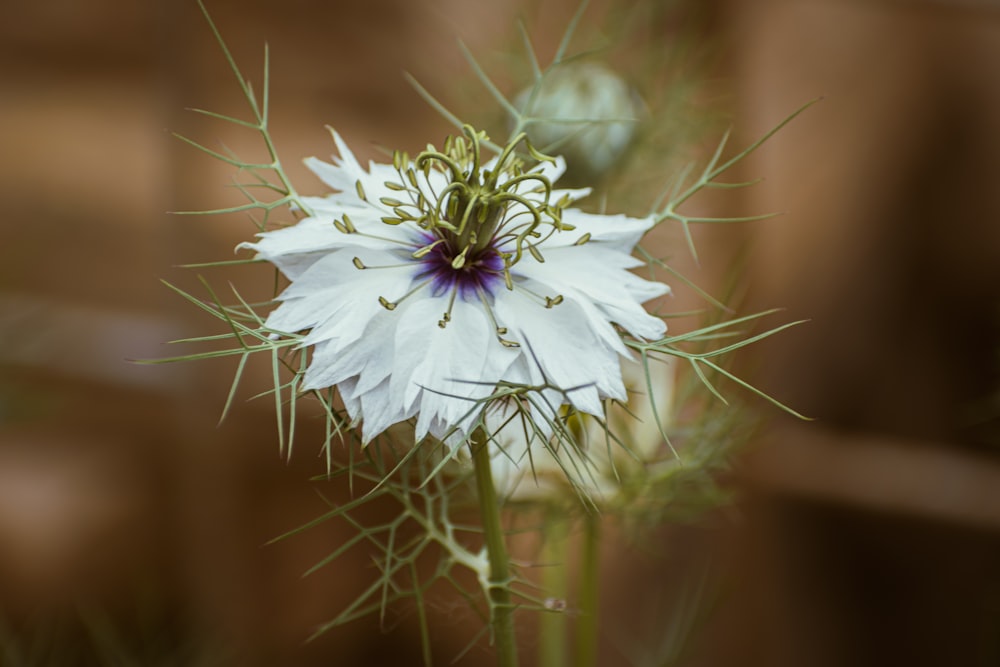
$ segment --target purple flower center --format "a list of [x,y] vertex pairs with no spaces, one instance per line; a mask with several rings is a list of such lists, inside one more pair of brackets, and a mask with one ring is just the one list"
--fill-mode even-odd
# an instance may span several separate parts
[[434,296],[440,296],[456,290],[463,300],[478,300],[480,292],[491,296],[494,290],[504,281],[503,273],[504,263],[500,253],[490,245],[478,251],[469,250],[461,267],[456,269],[453,265],[455,259],[462,251],[453,249],[447,241],[435,245],[432,250],[420,260],[420,267],[417,279],[431,279],[431,288]]

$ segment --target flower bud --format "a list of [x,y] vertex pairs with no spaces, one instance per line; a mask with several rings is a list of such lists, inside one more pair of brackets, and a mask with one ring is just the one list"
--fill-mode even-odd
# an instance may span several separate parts
[[644,111],[643,101],[619,75],[606,66],[598,63],[572,63],[559,67],[548,73],[534,97],[529,89],[521,92],[515,99],[515,105],[531,120],[525,128],[530,141],[545,152],[565,156],[569,167],[591,177],[600,176],[612,167],[630,145]]

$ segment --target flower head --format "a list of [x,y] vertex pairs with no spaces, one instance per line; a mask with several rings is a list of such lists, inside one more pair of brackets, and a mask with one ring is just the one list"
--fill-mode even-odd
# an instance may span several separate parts
[[308,390],[336,386],[352,419],[361,420],[366,443],[393,424],[416,417],[416,441],[429,434],[453,443],[465,439],[479,420],[482,404],[500,384],[538,387],[543,399],[532,408],[554,414],[565,402],[584,413],[601,414],[603,398],[625,399],[619,359],[630,354],[622,340],[623,332],[639,338],[659,338],[666,328],[662,320],[647,313],[640,304],[669,291],[666,285],[641,279],[627,270],[642,264],[629,253],[654,220],[586,213],[569,206],[589,190],[554,190],[553,183],[564,171],[564,161],[541,156],[526,146],[537,163],[529,168],[515,150],[524,137],[517,137],[492,160],[484,161],[480,148],[485,136],[466,127],[462,136],[448,138],[442,151],[429,147],[414,159],[396,152],[392,164],[371,163],[365,171],[338,135],[333,133],[340,157],[331,164],[311,158],[306,163],[335,193],[301,199],[310,214],[292,226],[262,233],[256,242],[243,245],[278,267],[291,282],[265,323],[270,330],[305,333],[302,343],[313,351],[301,388]]

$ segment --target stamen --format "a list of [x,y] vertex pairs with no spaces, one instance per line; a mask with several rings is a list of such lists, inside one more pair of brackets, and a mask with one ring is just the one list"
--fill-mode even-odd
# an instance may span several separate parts
[[558,231],[572,231],[576,229],[576,226],[562,221],[561,215],[561,211],[557,209],[553,209],[548,212],[553,219],[552,226]]
[[522,284],[516,284],[515,287],[523,293],[529,296],[534,300],[538,302],[546,308],[551,308],[564,302],[563,295],[557,295],[554,297],[544,296],[532,290],[527,288]]
[[[377,297],[379,302],[386,310],[393,311],[398,305],[430,283],[430,279],[416,285],[396,301],[392,302],[381,296]],[[402,266],[409,266],[407,265],[399,265]]]
[[457,292],[457,287],[454,287],[450,295],[448,307],[442,318],[438,323],[439,328],[444,329],[451,320],[451,314]]
[[399,218],[403,221],[415,221],[416,219],[413,215],[401,207],[396,207],[393,211],[396,215]]
[[386,265],[370,266],[363,263],[363,261],[358,257],[353,257],[352,262],[357,269],[362,270],[382,269],[401,268],[411,268],[413,264],[407,263],[394,264]]
[[420,259],[424,257],[430,253],[436,246],[444,242],[444,239],[439,239],[431,243],[423,246],[411,254],[411,257],[415,259]]
[[361,232],[359,232],[351,226],[349,229],[350,232],[362,237],[380,240],[384,242],[406,247],[407,248],[414,248],[419,247],[419,243],[409,242],[404,240],[391,238],[373,234]]
[[451,267],[456,270],[461,269],[464,265],[466,260],[466,256],[470,246],[466,246],[459,255],[454,258],[451,263]]
[[364,189],[360,180],[356,181],[356,189],[358,197],[364,201],[368,202],[366,196]]
[[582,235],[574,244],[576,246],[580,246],[588,242],[591,238],[591,234],[589,232]]
[[502,336],[508,332],[507,328],[498,325],[491,306],[481,287],[477,286],[476,291],[479,298],[496,333],[497,340],[505,347],[510,348],[519,348],[520,344],[514,341],[504,339]]

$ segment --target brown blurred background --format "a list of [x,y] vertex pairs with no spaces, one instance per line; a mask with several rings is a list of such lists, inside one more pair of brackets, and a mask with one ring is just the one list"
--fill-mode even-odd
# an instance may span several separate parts
[[[745,144],[809,99],[824,98],[756,154],[741,173],[767,181],[726,204],[736,212],[785,211],[775,220],[707,234],[706,273],[725,271],[710,260],[747,248],[749,309],[784,306],[786,318],[812,320],[757,349],[743,361],[759,383],[816,421],[775,419],[736,468],[741,502],[698,523],[666,531],[646,553],[607,544],[605,665],[1000,665],[1000,300],[1000,7],[991,1],[703,0],[673,5],[688,21],[661,25],[665,45],[683,23],[718,56],[703,74]],[[19,664],[381,665],[418,663],[412,617],[384,636],[364,621],[307,644],[303,639],[363,586],[364,556],[300,577],[344,538],[335,526],[267,546],[266,541],[318,515],[325,506],[307,478],[324,470],[305,432],[289,464],[278,455],[269,403],[240,404],[227,422],[216,425],[232,370],[226,362],[152,368],[127,361],[173,354],[163,340],[205,332],[211,324],[160,284],[160,277],[197,290],[193,274],[174,265],[225,258],[251,231],[246,219],[166,216],[165,211],[226,206],[230,171],[170,137],[172,131],[251,154],[250,137],[182,110],[191,106],[242,115],[238,92],[194,2],[47,1],[6,4],[0,35],[0,196],[5,205],[0,272],[0,663]],[[415,150],[449,129],[402,80],[401,69],[481,114],[482,94],[452,88],[472,82],[453,40],[459,35],[480,54],[509,45],[514,17],[527,15],[542,52],[550,53],[575,3],[424,1],[238,3],[219,0],[209,6],[245,73],[259,84],[262,44],[271,44],[272,124],[280,151],[301,183],[314,184],[296,158],[333,151],[323,124],[335,125],[363,159],[377,155],[376,144]],[[652,610],[710,562],[718,596],[682,662],[624,660],[622,646],[640,627],[651,644],[671,632]],[[466,641],[447,632],[458,613],[445,608],[434,632],[439,660],[448,661]],[[486,664],[485,653],[473,651],[462,664]]]

